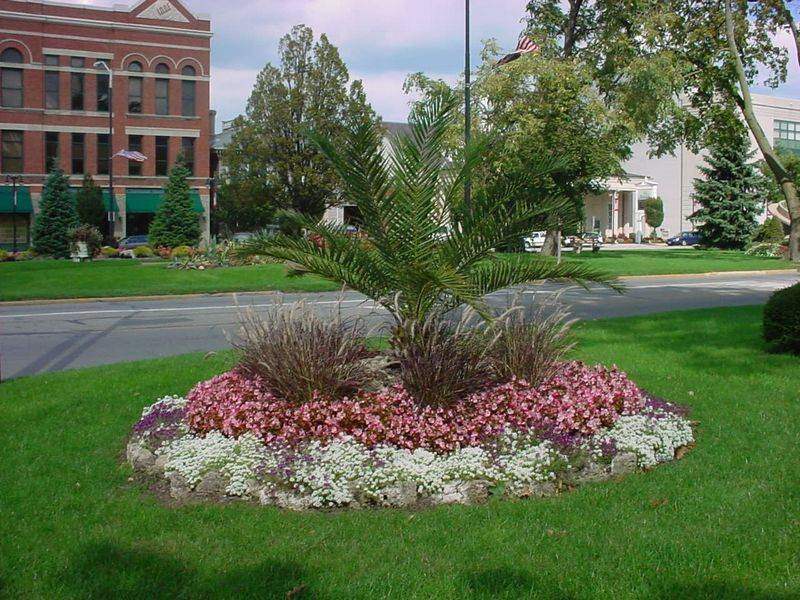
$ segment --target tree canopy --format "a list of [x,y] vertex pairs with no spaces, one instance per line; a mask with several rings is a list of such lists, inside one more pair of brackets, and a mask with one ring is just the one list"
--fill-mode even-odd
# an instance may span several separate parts
[[335,172],[308,138],[308,132],[313,131],[337,141],[342,140],[346,130],[364,122],[376,122],[377,117],[367,101],[360,80],[350,81],[349,73],[337,50],[323,33],[317,40],[309,27],[299,25],[280,40],[279,49],[280,61],[279,65],[267,64],[260,73],[248,102],[246,114],[234,121],[235,134],[223,157],[228,173],[221,191],[226,202],[237,205],[247,218],[259,223],[272,211],[263,209],[261,205],[269,205],[274,209],[291,209],[318,220],[327,207],[339,201],[339,180]]

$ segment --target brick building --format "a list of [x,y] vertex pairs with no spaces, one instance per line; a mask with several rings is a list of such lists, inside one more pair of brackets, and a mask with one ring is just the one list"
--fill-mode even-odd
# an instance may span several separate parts
[[[68,5],[44,0],[0,0],[0,247],[11,246],[14,220],[20,247],[27,245],[46,173],[56,164],[70,176],[70,186],[79,187],[85,173],[92,174],[104,193],[110,229],[116,237],[145,233],[162,197],[168,171],[180,156],[192,170],[191,188],[195,208],[206,240],[209,232],[209,146],[212,127],[209,105],[211,23],[208,17],[194,14],[178,0],[144,0],[133,6]],[[123,149],[139,151],[149,158],[143,164],[109,157]],[[22,176],[14,205],[10,174]],[[114,199],[109,194],[109,163],[113,169]],[[113,107],[109,107],[109,68],[111,72]]]

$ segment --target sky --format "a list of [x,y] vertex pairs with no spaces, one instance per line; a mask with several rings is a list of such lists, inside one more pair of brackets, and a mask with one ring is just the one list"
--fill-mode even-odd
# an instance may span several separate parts
[[[402,93],[402,84],[407,74],[420,71],[453,83],[464,68],[464,0],[183,0],[189,11],[211,14],[214,35],[212,50],[212,108],[218,111],[218,119],[229,120],[243,112],[257,74],[267,62],[276,62],[278,40],[296,24],[307,24],[318,34],[324,32],[339,50],[352,76],[363,81],[369,101],[386,121],[405,121],[410,98]],[[471,0],[472,64],[477,63],[481,40],[495,37],[504,49],[512,50],[523,27],[526,0]],[[789,81],[776,91],[756,90],[781,96],[800,97],[800,73],[793,54]],[[61,0],[76,4],[108,5],[109,2],[90,0]],[[794,53],[787,34],[780,39]]]

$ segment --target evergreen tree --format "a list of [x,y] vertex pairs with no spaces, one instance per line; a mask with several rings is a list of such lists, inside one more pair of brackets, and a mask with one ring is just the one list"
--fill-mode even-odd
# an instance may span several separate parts
[[689,218],[696,224],[705,244],[724,249],[741,249],[745,247],[754,231],[764,189],[764,181],[755,164],[751,163],[752,155],[749,139],[742,127],[736,126],[734,131],[716,137],[708,148],[709,154],[706,160],[707,165],[700,168],[703,177],[694,180],[693,201],[701,207]]
[[80,223],[90,225],[97,228],[102,231],[104,227],[106,212],[103,200],[102,190],[95,183],[91,175],[87,174],[84,177],[83,184],[76,194],[76,208]]
[[150,225],[149,234],[150,245],[155,248],[160,247],[174,248],[182,245],[195,246],[199,243],[201,233],[197,214],[193,211],[191,197],[187,179],[191,173],[180,163],[171,170],[163,201]]
[[38,253],[52,256],[56,258],[68,258],[70,254],[70,248],[69,229],[79,226],[79,219],[70,193],[67,176],[61,170],[55,169],[48,177],[45,183],[40,203],[40,211],[35,221],[33,229],[33,247]]

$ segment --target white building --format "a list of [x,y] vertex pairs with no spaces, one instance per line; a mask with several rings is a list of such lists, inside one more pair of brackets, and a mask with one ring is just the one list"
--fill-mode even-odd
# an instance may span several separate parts
[[[653,190],[664,202],[665,219],[662,227],[671,235],[694,229],[689,217],[698,209],[692,199],[694,188],[694,179],[700,177],[699,169],[704,163],[704,154],[697,155],[682,146],[672,155],[659,158],[648,157],[648,148],[644,143],[633,147],[633,156],[623,164],[626,171],[641,174],[655,186]],[[759,122],[773,144],[788,149],[800,150],[800,100],[754,94],[755,111]],[[633,224],[628,223],[629,212],[621,205],[614,205],[613,212],[617,220],[635,228],[642,218],[641,211],[637,211]],[[760,161],[763,157],[751,137],[755,153],[753,159]],[[592,205],[591,198],[587,203],[587,216]],[[603,221],[601,229],[608,228],[607,221]],[[607,211],[611,210],[610,201],[605,203]],[[593,207],[591,215],[597,212]],[[636,181],[632,176],[631,184]]]

